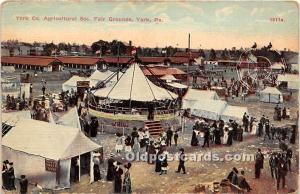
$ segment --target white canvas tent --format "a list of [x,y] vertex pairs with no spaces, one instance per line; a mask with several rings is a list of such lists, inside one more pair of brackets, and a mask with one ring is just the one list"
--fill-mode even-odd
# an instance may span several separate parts
[[102,88],[95,91],[94,95],[100,97],[111,99],[120,100],[131,100],[136,101],[147,102],[156,100],[160,100],[173,99],[178,97],[177,95],[163,88],[157,86],[150,81],[144,74],[138,64],[134,63],[136,64],[132,64],[120,78],[118,82],[112,86],[107,88]]
[[179,80],[177,79],[172,75],[168,74],[166,75],[165,75],[160,78],[161,80],[165,80],[167,82],[171,82]]
[[225,122],[229,122],[230,118],[231,120],[235,120],[241,122],[242,122],[243,116],[245,112],[246,112],[248,116],[248,108],[246,107],[235,106],[227,105],[224,111],[223,111],[221,115],[221,119],[225,121]]
[[77,108],[75,107],[73,108],[71,108],[67,113],[60,117],[56,123],[61,125],[68,126],[72,127],[77,128],[80,130],[81,130],[81,127],[78,114],[77,112]]
[[273,65],[272,64],[270,68],[275,71],[277,71],[285,69],[285,67],[283,63],[279,62],[275,62]]
[[227,105],[227,103],[226,101],[207,99],[200,100],[194,101],[185,101],[183,104],[183,109],[187,109],[188,107],[191,111],[191,114],[195,116],[213,120],[219,120],[221,116]]
[[284,74],[282,75],[278,75],[278,79],[277,80],[279,83],[286,82],[287,84],[288,89],[293,89],[298,90],[299,88],[299,78],[298,74]]
[[265,90],[260,91],[260,96],[259,98],[261,102],[276,103],[283,103],[283,98],[282,94],[277,88],[273,87],[268,87],[264,89]]
[[189,87],[187,86],[186,85],[175,82],[170,82],[172,83],[167,83],[169,86],[180,89],[185,89]]
[[74,89],[72,90],[77,91],[77,81],[86,81],[86,78],[77,76],[78,75],[75,75],[73,76],[68,80],[62,84],[62,90],[65,91],[71,91],[71,89]]
[[201,90],[193,89],[189,88],[187,92],[183,98],[183,107],[185,104],[189,104],[194,103],[201,100],[219,100],[219,98],[216,92],[215,91],[207,90]]
[[[100,146],[89,139],[80,131],[76,128],[53,124],[41,121],[28,119],[24,119],[17,122],[16,126],[11,129],[2,139],[2,159],[5,160],[14,161],[15,176],[20,178],[20,175],[25,174],[31,182],[36,182],[44,188],[53,189],[66,188],[70,187],[70,181],[71,159],[73,157],[77,157],[83,154],[91,152],[100,148]],[[53,171],[46,170],[46,162],[52,161],[56,166]]]
[[[106,86],[108,87],[114,85],[117,81],[117,75],[112,75],[115,73],[113,72],[108,70],[104,72],[96,70],[88,79],[90,82],[90,87],[95,87],[97,84],[98,83],[102,81],[107,80]],[[119,72],[119,76],[122,76],[123,73],[121,72]]]

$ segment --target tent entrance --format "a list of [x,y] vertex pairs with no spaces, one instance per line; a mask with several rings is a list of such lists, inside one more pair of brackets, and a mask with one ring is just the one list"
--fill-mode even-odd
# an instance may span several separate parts
[[80,174],[79,169],[80,165],[79,156],[75,156],[77,157],[73,157],[71,160],[71,164],[70,177],[70,183],[80,182],[79,181],[79,172]]
[[80,176],[85,175],[90,173],[90,161],[91,153],[89,152],[81,155],[80,156]]

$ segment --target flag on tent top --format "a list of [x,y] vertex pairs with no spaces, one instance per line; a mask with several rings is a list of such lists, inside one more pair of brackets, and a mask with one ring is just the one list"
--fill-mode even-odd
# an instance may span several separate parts
[[136,53],[136,48],[133,48],[131,52],[132,55],[135,55]]

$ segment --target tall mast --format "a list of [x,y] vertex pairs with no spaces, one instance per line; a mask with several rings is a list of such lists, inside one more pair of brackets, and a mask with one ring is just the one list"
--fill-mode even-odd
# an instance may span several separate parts
[[189,86],[189,67],[191,59],[190,44],[190,32],[188,35],[188,57],[187,72],[187,86]]

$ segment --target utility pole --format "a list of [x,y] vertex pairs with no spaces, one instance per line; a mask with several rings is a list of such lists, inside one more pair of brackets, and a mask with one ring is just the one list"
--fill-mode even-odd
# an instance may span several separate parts
[[188,39],[188,54],[189,58],[188,56],[187,72],[187,86],[189,86],[189,67],[191,59],[190,44],[190,34],[189,32]]
[[120,68],[119,63],[120,49],[120,42],[118,42],[118,53],[117,51],[118,55],[117,66],[118,66],[117,75],[117,82],[119,79],[119,74]]

